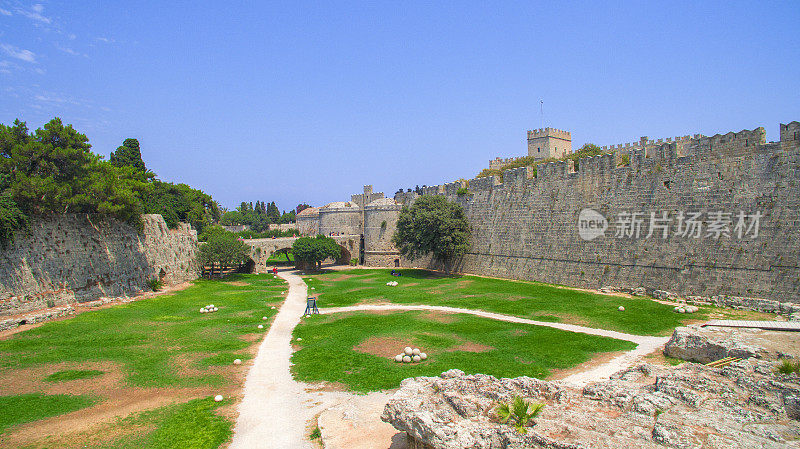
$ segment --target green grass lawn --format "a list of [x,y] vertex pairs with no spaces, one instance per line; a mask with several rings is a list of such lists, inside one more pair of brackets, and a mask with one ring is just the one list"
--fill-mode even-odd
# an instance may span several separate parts
[[0,397],[0,436],[8,427],[70,412],[91,406],[95,401],[92,397],[81,395],[47,395],[36,393]]
[[[218,391],[221,387],[233,391],[239,387],[234,378],[215,366],[230,366],[235,358],[245,360],[251,358],[249,349],[260,340],[269,328],[262,317],[272,317],[278,311],[270,309],[270,305],[279,305],[287,288],[284,280],[262,275],[233,275],[220,280],[198,280],[187,289],[80,314],[68,320],[50,322],[14,335],[0,342],[0,376],[12,379],[16,370],[33,370],[44,373],[36,380],[43,383],[38,389],[57,382],[69,382],[104,375],[104,369],[91,369],[108,363],[109,369],[121,368],[124,383],[113,388],[143,387],[176,388],[197,387],[199,391]],[[216,447],[227,439],[233,422],[213,414],[211,405],[199,400],[170,408],[157,414],[156,425],[145,432],[136,433],[131,441],[148,441],[145,445],[121,442],[113,447]],[[14,419],[5,423],[5,427],[53,416],[52,407],[28,407],[32,412],[24,420]],[[211,303],[220,309],[216,312],[200,314],[199,309]],[[47,371],[50,365],[65,363],[76,368]],[[7,406],[0,401],[0,415],[8,415]],[[63,404],[59,409],[62,414],[75,409]],[[98,401],[104,400],[102,389],[95,394]],[[74,404],[74,400],[62,398],[60,403]],[[82,407],[90,406],[89,401],[77,402]],[[185,444],[183,440],[206,442]],[[257,329],[258,324],[265,324],[265,329]],[[210,432],[214,435],[197,436]]]
[[[481,373],[504,377],[527,376],[545,378],[554,369],[566,369],[589,360],[594,354],[601,352],[630,350],[635,347],[635,343],[590,335],[563,331],[547,327],[504,322],[463,314],[438,314],[431,316],[428,312],[410,311],[381,314],[363,312],[312,316],[304,319],[294,332],[293,343],[300,348],[292,357],[294,375],[298,380],[339,382],[358,392],[396,388],[403,378],[418,376],[435,376],[449,369],[457,368],[469,373]],[[414,364],[395,363],[392,356],[401,352],[406,345],[418,347],[429,356],[428,360]],[[368,346],[370,342],[374,344],[388,343],[387,353],[382,356],[355,350],[358,346]]]
[[[191,287],[184,290],[81,314],[69,320],[54,322],[15,335],[8,340],[0,341],[0,370],[63,362],[113,361],[124,366],[130,385],[149,387],[178,387],[221,384],[225,379],[215,375],[187,375],[175,364],[183,354],[198,359],[197,366],[226,365],[236,358],[247,359],[249,354],[241,352],[251,344],[240,336],[266,331],[257,329],[257,325],[262,323],[262,317],[274,315],[276,311],[264,306],[268,303],[278,303],[285,288],[285,282],[270,275],[235,275],[220,281],[199,280]],[[198,309],[212,303],[220,309],[216,313],[201,314]]]
[[294,262],[294,258],[292,253],[288,252],[276,252],[269,257],[266,262],[267,265],[292,265]]
[[62,370],[45,377],[46,382],[58,382],[74,380],[91,378],[99,376],[105,373],[105,371],[97,370]]
[[[672,307],[642,298],[627,298],[620,296],[604,295],[540,283],[485,278],[473,276],[447,276],[423,270],[404,269],[401,276],[395,277],[390,275],[388,269],[356,269],[344,271],[338,271],[304,277],[309,287],[314,287],[320,307],[346,306],[365,303],[386,302],[401,304],[422,304],[448,306],[482,310],[544,321],[563,322],[613,330],[640,335],[668,335],[674,328],[689,320],[703,319],[707,313],[704,309],[692,315],[674,314]],[[393,287],[385,285],[389,281],[399,281],[399,286]],[[620,305],[626,307],[624,312],[617,311]]]

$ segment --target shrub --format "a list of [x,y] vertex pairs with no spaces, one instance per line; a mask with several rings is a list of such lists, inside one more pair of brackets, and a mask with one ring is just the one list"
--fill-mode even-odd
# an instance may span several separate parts
[[150,289],[155,292],[160,290],[163,286],[163,282],[160,279],[154,278],[147,281],[147,284]]
[[358,259],[356,258],[352,258],[349,263],[350,263],[351,266],[357,266],[358,264]]
[[471,193],[467,187],[462,187],[457,190],[457,195],[459,196],[470,195]]
[[776,372],[783,374],[789,374],[796,373],[800,374],[800,361],[794,362],[788,359],[783,359],[780,365],[776,368]]

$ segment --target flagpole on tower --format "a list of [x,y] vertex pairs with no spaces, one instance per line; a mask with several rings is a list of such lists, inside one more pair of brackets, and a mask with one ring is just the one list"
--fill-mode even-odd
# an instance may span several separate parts
[[544,100],[540,99],[540,120],[541,124],[540,128],[544,128],[543,108],[543,101]]

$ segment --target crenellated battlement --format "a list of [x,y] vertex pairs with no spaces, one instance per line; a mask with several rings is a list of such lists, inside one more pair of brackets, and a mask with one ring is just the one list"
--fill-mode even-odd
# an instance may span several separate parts
[[620,144],[601,146],[601,149],[606,152],[619,151],[627,153],[635,149],[645,149],[666,143],[676,143],[682,145],[690,145],[697,142],[700,138],[704,137],[700,134],[696,134],[692,135],[680,136],[662,139],[650,140],[647,136],[643,136],[638,142],[631,142]]
[[540,138],[547,137],[553,137],[571,141],[571,132],[563,130],[554,128],[547,127],[534,130],[528,130],[527,135],[528,139]]
[[780,124],[780,142],[785,143],[796,142],[800,141],[800,122],[796,121],[792,121],[787,124]]
[[521,156],[517,157],[503,158],[497,157],[494,159],[489,161],[489,169],[493,170],[495,169],[499,169],[506,165],[513,163],[522,159],[527,156]]
[[[588,182],[607,179],[622,173],[658,167],[662,169],[676,165],[679,157],[685,156],[690,158],[687,163],[696,162],[715,157],[741,154],[745,152],[772,151],[777,148],[766,142],[766,132],[762,126],[754,129],[715,135],[709,137],[698,134],[653,140],[643,137],[640,142],[601,147],[608,152],[598,156],[581,158],[574,162],[570,160],[541,163],[533,167],[529,166],[518,168],[503,170],[502,176],[477,177],[464,183],[457,182],[436,186],[430,186],[423,189],[423,194],[454,195],[461,186],[468,186],[471,193],[500,189],[525,183],[541,183],[575,176]],[[786,148],[800,149],[800,122],[794,121],[787,124],[780,124],[781,144]],[[497,158],[489,162],[491,168],[493,164],[500,169],[504,164],[522,159],[523,158]],[[628,158],[630,164],[623,166],[623,156]]]

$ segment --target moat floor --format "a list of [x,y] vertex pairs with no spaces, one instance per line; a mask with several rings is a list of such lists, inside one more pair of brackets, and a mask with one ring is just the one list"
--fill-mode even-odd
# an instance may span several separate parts
[[[394,428],[379,419],[387,393],[373,393],[367,396],[323,389],[293,380],[290,369],[292,332],[301,319],[308,290],[301,277],[295,272],[284,272],[279,275],[289,282],[289,293],[261,346],[247,378],[231,448],[315,448],[308,436],[316,424],[312,424],[318,415],[325,448],[352,447],[351,437],[358,433],[359,448],[402,448],[405,443]],[[464,313],[509,322],[550,327],[568,331],[609,337],[636,343],[637,348],[589,367],[585,371],[573,372],[562,380],[579,387],[588,383],[606,379],[615,372],[632,366],[644,356],[666,343],[669,337],[650,337],[569,324],[539,321],[495,313],[443,306],[407,305],[386,304],[382,305],[363,305],[321,309],[320,313],[327,314],[357,311],[426,310],[447,313]]]

